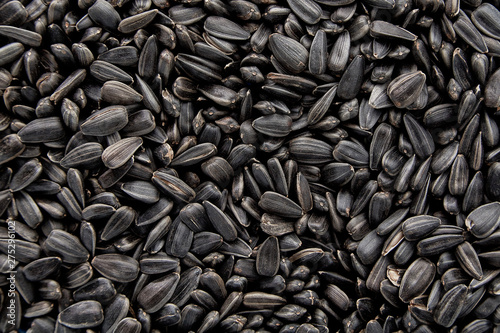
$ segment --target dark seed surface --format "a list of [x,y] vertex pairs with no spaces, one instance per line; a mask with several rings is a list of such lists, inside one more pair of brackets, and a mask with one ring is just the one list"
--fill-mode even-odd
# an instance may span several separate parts
[[0,332],[172,333],[205,332],[343,332],[500,332],[500,1],[494,0],[43,0],[0,0]]

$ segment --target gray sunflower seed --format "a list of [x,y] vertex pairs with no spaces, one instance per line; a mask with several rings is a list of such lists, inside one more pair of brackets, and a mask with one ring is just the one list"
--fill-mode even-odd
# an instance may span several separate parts
[[[16,248],[21,252],[16,255],[16,260],[22,263],[29,263],[40,258],[41,252],[41,248],[38,244],[18,239],[16,242]],[[8,254],[8,247],[9,243],[7,238],[3,238],[5,239],[0,239],[0,249],[4,254]]]
[[86,77],[87,71],[84,69],[78,69],[69,75],[57,88],[50,97],[50,100],[55,104],[57,104],[65,97],[76,88],[82,84]]
[[105,61],[99,60],[94,60],[90,66],[90,74],[95,78],[100,81],[104,82],[108,81],[113,80],[127,84],[131,84],[135,81],[128,73],[116,66],[112,64]]
[[237,238],[235,241],[231,242],[223,242],[221,246],[220,246],[218,250],[223,254],[230,255],[237,257],[244,258],[248,258],[250,257],[252,253],[252,249],[247,242],[241,239],[242,238]]
[[489,113],[484,113],[484,116],[481,123],[481,129],[482,137],[486,145],[489,146],[493,147],[497,145],[500,140],[500,131],[496,122],[492,120],[492,118],[487,114]]
[[9,25],[20,26],[26,21],[28,17],[28,13],[26,9],[20,1],[11,1],[4,4],[0,7],[2,13],[1,20],[2,24]]
[[396,107],[401,108],[405,108],[409,106],[416,101],[425,85],[426,76],[422,71],[418,71],[403,74],[397,77],[390,82],[387,88],[387,93],[389,97]]
[[154,9],[153,10],[149,10],[126,18],[120,21],[117,27],[118,31],[123,32],[121,33],[127,34],[138,30],[148,25],[154,19],[158,12],[158,10]]
[[77,237],[65,231],[56,229],[51,232],[47,238],[43,245],[44,249],[50,253],[58,254],[65,263],[71,263],[78,264],[86,261],[89,257],[89,253]]
[[333,156],[337,161],[342,162],[348,163],[356,167],[364,167],[368,166],[369,162],[369,154],[364,147],[359,144],[352,141],[342,140],[335,147],[333,151]]
[[199,80],[211,82],[216,83],[222,81],[222,67],[213,62],[200,57],[194,56],[188,54],[180,53],[175,58],[177,66],[184,71],[187,75],[191,77],[195,80]]
[[86,135],[103,136],[109,135],[114,133],[120,130],[127,125],[128,121],[128,115],[125,107],[121,106],[112,106],[96,111],[92,116],[86,119],[80,126],[82,133]]
[[78,202],[69,188],[65,187],[63,187],[60,192],[56,195],[59,202],[63,205],[70,216],[79,221],[82,217],[82,210]]
[[139,56],[138,51],[136,47],[132,46],[118,46],[98,55],[97,59],[108,62],[115,65],[122,66],[132,66],[138,63]]
[[141,146],[143,142],[142,138],[138,137],[130,137],[121,140],[107,147],[102,153],[101,158],[105,166],[111,169],[115,169],[120,167],[127,163],[137,150]]
[[322,30],[318,30],[315,36],[311,45],[310,52],[309,63],[308,67],[310,72],[313,74],[320,75],[325,73],[327,66],[327,44],[326,33]]
[[117,331],[127,333],[140,333],[141,331],[142,325],[137,319],[129,317],[125,318],[123,318],[117,325],[115,329],[115,331]]
[[436,217],[427,215],[418,216],[412,217],[404,221],[402,225],[402,231],[404,236],[407,240],[412,241],[418,240],[432,233],[435,229],[439,227],[441,223],[440,219]]
[[106,224],[101,235],[101,239],[105,240],[105,241],[113,238],[119,235],[126,230],[133,222],[137,220],[137,212],[130,207],[126,206],[122,206],[115,211]]
[[340,33],[337,39],[333,45],[328,59],[328,67],[332,72],[336,73],[342,73],[344,69],[347,64],[349,57],[349,52],[351,41],[350,34],[348,30],[344,30],[344,31]]
[[338,86],[339,85],[335,84],[310,108],[307,119],[308,124],[311,125],[317,124],[324,116],[330,108],[334,98],[335,98]]
[[10,43],[0,48],[0,55],[2,58],[1,62],[0,60],[0,65],[3,66],[10,63],[15,60],[19,58],[23,53],[24,51],[24,45],[18,42],[13,42],[15,43]]
[[[84,221],[83,221],[80,226],[80,238],[84,246],[89,252],[94,257],[97,239],[97,238],[95,230],[92,224],[88,222]],[[83,211],[82,214],[83,216]]]
[[500,13],[497,8],[487,3],[484,3],[478,7],[473,11],[471,15],[471,19],[477,29],[488,36],[497,39],[500,37],[499,29],[497,24],[500,17]]
[[38,281],[42,280],[46,278],[52,274],[58,271],[60,267],[62,262],[60,258],[56,257],[44,257],[46,258],[41,258],[33,261],[28,264],[24,267],[23,272],[26,278],[30,281]]
[[94,300],[98,299],[104,303],[109,303],[116,295],[116,289],[111,281],[103,277],[99,277],[90,281],[73,292],[73,296],[74,300],[78,302],[86,300]]
[[438,235],[429,237],[422,240],[417,243],[417,253],[421,256],[430,256],[442,253],[451,249],[460,244],[464,241],[464,236],[459,234],[457,235],[445,235]]
[[[272,72],[267,74],[267,78],[277,84],[287,87],[291,88],[300,93],[310,93],[318,86],[315,82],[309,79],[299,76],[276,73]],[[257,108],[257,103],[253,108]],[[262,104],[264,101],[258,102]],[[271,106],[268,107],[272,108]]]
[[425,125],[429,127],[433,127],[442,126],[448,123],[455,123],[457,119],[456,118],[456,109],[457,105],[449,103],[450,104],[443,104],[437,105],[433,107],[426,111],[425,115],[423,120]]
[[221,235],[206,231],[202,231],[195,234],[191,248],[191,252],[200,255],[205,255],[209,253],[218,249],[223,243],[223,239]]
[[36,200],[36,202],[40,208],[48,214],[53,218],[58,219],[62,219],[66,217],[66,212],[64,207],[58,203],[54,201],[49,200],[40,198]]
[[102,254],[94,257],[92,261],[92,266],[101,274],[105,277],[113,281],[125,283],[126,282],[130,282],[136,279],[138,275],[139,271],[139,266],[138,262],[134,259],[130,257],[124,255],[118,254]]
[[308,212],[312,210],[315,203],[313,199],[313,195],[310,188],[309,183],[305,176],[300,172],[301,171],[297,172],[296,181],[297,198],[303,212]]
[[404,122],[408,135],[413,147],[416,154],[421,158],[426,158],[434,152],[435,148],[434,142],[429,132],[412,116],[408,114],[404,114]]
[[230,183],[234,175],[234,172],[230,164],[224,159],[216,156],[211,158],[205,162],[201,164],[201,168],[204,174],[205,174],[215,181],[218,185],[224,188]]
[[191,294],[192,299],[201,306],[209,310],[213,310],[217,308],[217,302],[210,294],[205,291],[199,289],[195,289]]
[[[158,316],[156,321],[160,324],[166,326],[171,326],[175,325],[179,323],[181,319],[181,313],[179,309],[175,304],[169,303],[168,303],[159,311]],[[196,305],[191,304],[191,305],[196,306]]]
[[[457,47],[453,52],[452,61],[452,68],[454,77],[454,81],[456,82],[457,89],[461,89],[468,90],[471,86],[471,75],[468,63],[464,51]],[[450,80],[449,86],[452,84],[453,80]]]
[[278,216],[264,213],[260,220],[260,226],[263,232],[269,235],[274,236],[281,236],[290,233],[294,231],[294,227],[292,223],[283,219]]
[[159,220],[149,234],[144,244],[143,250],[147,250],[159,240],[167,234],[170,229],[172,222],[171,218],[167,215]]
[[[388,83],[383,83],[385,84],[378,84],[374,86],[371,92],[370,97],[368,103],[373,109],[381,109],[393,106],[392,102],[387,94],[387,89]],[[373,112],[371,113],[375,114],[377,113]]]
[[213,226],[221,235],[225,240],[230,242],[236,240],[237,236],[237,231],[234,224],[225,213],[212,203],[208,201],[203,201],[203,207],[204,207],[208,217]]
[[85,143],[75,148],[68,153],[63,158],[60,162],[61,166],[65,168],[80,168],[78,167],[89,169],[93,168],[97,166],[101,163],[101,157],[103,150],[102,146],[98,143],[94,142],[88,142],[90,143]]
[[377,260],[382,248],[384,244],[385,238],[377,234],[375,230],[370,231],[361,241],[356,251],[356,253],[362,263],[365,265],[373,264]]
[[250,292],[243,295],[243,305],[249,308],[262,310],[263,309],[272,309],[286,303],[285,299],[279,296],[262,292]]
[[[65,134],[63,123],[61,122],[61,118],[57,117],[48,117],[46,118],[36,119],[31,121],[18,132],[20,140],[24,143],[40,143],[45,142],[56,141],[64,138]],[[15,141],[14,140],[11,144],[10,140],[5,142],[12,145]],[[18,137],[9,137],[11,140]],[[5,147],[12,149],[11,147]]]
[[171,274],[164,276],[149,283],[140,291],[137,300],[141,307],[148,313],[154,313],[161,309],[170,299],[174,293],[178,284],[181,276],[177,273],[171,273]]
[[365,67],[365,61],[363,56],[357,55],[351,62],[344,72],[339,83],[337,90],[337,96],[343,99],[348,100],[355,98],[359,91],[361,87],[363,74]]
[[478,257],[485,263],[493,267],[498,268],[500,265],[500,263],[498,259],[498,255],[500,251],[493,251],[489,252],[486,252],[478,254]]
[[461,244],[457,246],[455,252],[457,259],[464,271],[477,280],[481,280],[483,276],[483,271],[479,259],[475,250],[469,242],[466,241]]
[[462,195],[465,193],[469,180],[468,176],[469,174],[469,170],[467,162],[465,158],[462,154],[458,154],[453,163],[451,169],[448,187],[451,195]]
[[151,133],[155,130],[156,126],[155,119],[152,113],[148,109],[144,109],[136,112],[130,115],[128,124],[122,129],[123,133],[127,136],[142,136]]
[[434,318],[435,322],[442,326],[447,327],[451,327],[459,315],[464,303],[467,291],[467,287],[463,284],[459,284],[444,294],[437,306],[434,312]]
[[20,42],[23,44],[33,47],[40,47],[42,40],[42,36],[36,32],[29,30],[7,25],[0,25],[0,35],[6,37],[11,38]]
[[49,301],[41,301],[35,303],[28,308],[26,310],[25,317],[28,318],[40,317],[45,315],[51,312],[54,308],[54,304]]
[[459,146],[458,142],[454,141],[449,144],[445,147],[439,151],[433,156],[431,164],[431,168],[432,172],[439,175],[446,171],[452,164],[456,157],[458,152]]
[[83,206],[85,205],[84,181],[84,178],[82,174],[78,169],[70,168],[67,173],[67,178],[68,186],[71,190],[77,199],[80,205]]
[[205,12],[200,8],[194,7],[187,7],[180,5],[171,7],[169,10],[169,15],[172,20],[177,24],[190,25],[199,21],[206,16]]
[[88,328],[95,327],[99,325],[103,322],[104,318],[102,306],[99,302],[92,300],[87,300],[78,302],[71,305],[59,313],[58,317],[58,321],[65,326],[75,329]]
[[179,155],[174,158],[170,164],[172,166],[190,166],[198,163],[206,159],[211,157],[217,153],[217,148],[214,144],[210,143],[201,143],[190,148],[186,151]]
[[483,177],[481,171],[478,171],[473,177],[470,182],[464,195],[462,204],[462,208],[464,212],[470,212],[481,205],[481,198],[483,194],[484,190],[484,182]]
[[481,206],[472,211],[466,218],[465,224],[468,229],[475,237],[480,238],[485,238],[492,234],[497,228],[500,223],[500,204],[497,202],[493,202]]
[[269,213],[274,214],[285,217],[298,218],[302,216],[303,212],[300,206],[295,203],[291,200],[278,193],[270,191],[263,193],[258,204],[263,209]]
[[37,204],[29,194],[21,190],[15,197],[15,201],[17,205],[18,210],[25,223],[29,226],[34,229],[38,227],[43,221],[43,216]]
[[374,133],[370,147],[370,155],[369,153],[370,161],[370,167],[373,171],[379,169],[382,158],[394,142],[396,134],[393,127],[384,123],[377,127]]
[[65,277],[63,281],[63,285],[65,288],[72,289],[78,288],[84,285],[90,281],[93,275],[93,270],[91,265],[87,261],[75,267],[68,272]]
[[73,131],[77,131],[78,129],[79,115],[80,117],[80,110],[77,104],[66,98],[64,98],[61,107],[61,111],[63,119],[65,125],[71,129]]
[[308,24],[312,25],[318,23],[320,20],[322,12],[321,7],[315,2],[311,0],[303,1],[291,0],[287,0],[288,5],[289,5],[291,10],[303,21]]
[[393,39],[399,39],[409,41],[417,41],[417,36],[405,29],[393,24],[383,21],[379,20],[375,20],[370,23],[370,35],[373,37]]
[[101,89],[101,94],[103,101],[118,105],[128,105],[136,103],[141,102],[144,97],[132,88],[122,82],[111,80],[104,83]]
[[256,269],[259,275],[272,277],[277,274],[279,267],[279,258],[280,260],[279,251],[279,245],[278,240],[275,236],[271,236],[266,239],[262,244],[259,249],[256,259]]
[[90,18],[100,26],[107,30],[112,32],[116,31],[121,20],[121,18],[119,14],[109,2],[101,0],[97,0],[88,10],[88,14]]
[[269,136],[274,137],[282,137],[286,136],[291,132],[292,126],[292,120],[289,116],[285,115],[274,114],[257,118],[252,122],[252,126],[256,131]]
[[309,54],[307,50],[303,45],[291,38],[284,36],[280,34],[272,34],[269,38],[269,46],[273,54],[279,62],[281,64],[289,71],[294,74],[304,71],[307,66]]
[[229,155],[226,160],[233,168],[235,170],[244,165],[253,158],[254,158],[256,154],[256,149],[254,145],[248,144],[239,144],[231,150]]
[[24,143],[22,143],[21,138],[16,134],[10,134],[0,139],[0,164],[6,163],[13,159],[22,154],[26,147]]
[[161,191],[170,196],[177,201],[181,201],[187,203],[194,199],[196,194],[193,189],[180,179],[176,177],[161,171],[155,171],[153,174],[152,181]]
[[418,258],[410,265],[404,274],[401,283],[399,291],[399,297],[403,302],[408,303],[412,299],[423,294],[432,282],[436,272],[436,267],[428,258]]
[[148,254],[141,256],[139,263],[141,272],[145,274],[155,274],[166,273],[175,271],[178,267],[179,263],[179,259],[174,257],[169,256],[163,252],[158,252],[160,253],[150,255]]
[[200,280],[201,272],[201,268],[197,266],[191,268],[186,270],[181,274],[179,283],[177,285],[171,299],[171,303],[176,304],[179,306],[183,306],[188,300],[192,291],[197,289]]
[[333,161],[332,154],[333,150],[331,146],[325,142],[320,140],[306,137],[301,137],[295,139],[290,142],[289,147],[290,153],[297,162],[307,164],[321,164],[331,162]]
[[293,322],[297,321],[307,312],[306,308],[303,307],[295,304],[287,304],[278,310],[274,313],[277,317],[285,320]]
[[337,286],[333,284],[330,284],[326,287],[325,294],[332,303],[339,308],[344,311],[347,311],[351,305],[352,300],[349,297],[342,289]]
[[225,18],[221,17],[214,16],[210,16],[205,20],[204,27],[205,31],[209,34],[215,37],[227,40],[234,41],[242,41],[250,39],[250,34],[246,31],[239,25]]
[[205,230],[209,229],[208,219],[205,213],[205,210],[201,204],[197,203],[189,203],[180,211],[179,216],[180,221],[181,221],[192,230],[197,233],[201,232]]
[[219,312],[215,310],[208,313],[203,320],[199,329],[198,330],[199,333],[203,333],[211,331],[219,322],[220,320],[220,316]]
[[167,253],[171,255],[176,257],[183,258],[187,255],[191,246],[193,239],[193,231],[184,224],[185,223],[179,222],[181,223],[174,223],[170,231],[167,241],[169,248],[167,248]]
[[234,330],[239,331],[243,329],[248,320],[246,317],[238,315],[232,315],[227,318],[221,321],[220,323],[220,327],[224,330],[229,331]]
[[453,23],[453,27],[457,35],[461,37],[465,42],[471,46],[480,53],[484,53],[488,52],[488,48],[480,32],[476,28],[468,17],[463,13],[459,15],[457,20]]

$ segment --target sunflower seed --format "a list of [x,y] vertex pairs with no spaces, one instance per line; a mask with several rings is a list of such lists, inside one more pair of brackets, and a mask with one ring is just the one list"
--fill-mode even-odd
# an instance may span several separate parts
[[98,143],[94,142],[90,142],[81,145],[75,148],[68,153],[63,158],[60,162],[61,166],[67,168],[76,168],[81,167],[89,169],[98,166],[101,162],[101,157],[103,150],[102,146]]
[[436,267],[431,261],[426,258],[419,258],[412,263],[408,268],[403,276],[400,287],[399,292],[399,297],[403,302],[408,303],[412,299],[422,294],[429,286],[431,284],[436,272]]
[[75,329],[88,328],[94,327],[99,325],[103,322],[104,318],[102,306],[99,302],[91,300],[84,301],[78,302],[72,305],[60,312],[58,316],[58,321],[65,326]]
[[121,33],[127,34],[138,30],[144,27],[150,23],[154,19],[158,12],[157,10],[150,10],[134,15],[120,21],[117,27],[118,31],[123,32]]
[[175,291],[180,279],[179,273],[171,273],[153,281],[146,285],[140,292],[137,298],[138,302],[144,310],[148,313],[154,313],[161,309],[170,299],[175,292]]
[[138,262],[134,259],[124,255],[118,254],[102,254],[94,257],[92,261],[92,266],[101,274],[105,277],[113,281],[120,282],[130,282],[136,279],[138,275],[139,271],[139,266]]

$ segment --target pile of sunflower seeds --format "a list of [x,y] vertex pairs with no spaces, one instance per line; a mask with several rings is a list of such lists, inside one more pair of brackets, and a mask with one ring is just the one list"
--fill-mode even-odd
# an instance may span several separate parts
[[467,333],[500,332],[500,64],[500,1],[494,0],[178,0],[0,0],[0,293],[0,332],[101,332],[105,333],[218,332],[460,332]]

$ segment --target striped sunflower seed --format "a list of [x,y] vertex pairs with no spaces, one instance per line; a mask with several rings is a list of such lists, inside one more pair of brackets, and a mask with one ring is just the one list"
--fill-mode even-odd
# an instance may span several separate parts
[[74,329],[78,329],[95,327],[99,325],[103,322],[104,318],[103,310],[101,305],[99,302],[92,300],[85,300],[73,304],[68,307],[59,313],[57,320],[63,325],[70,328]]
[[96,270],[105,277],[113,281],[124,283],[133,281],[137,278],[139,271],[139,263],[134,259],[130,257],[124,255],[118,254],[102,254],[94,257],[92,261],[92,265],[94,268]]

